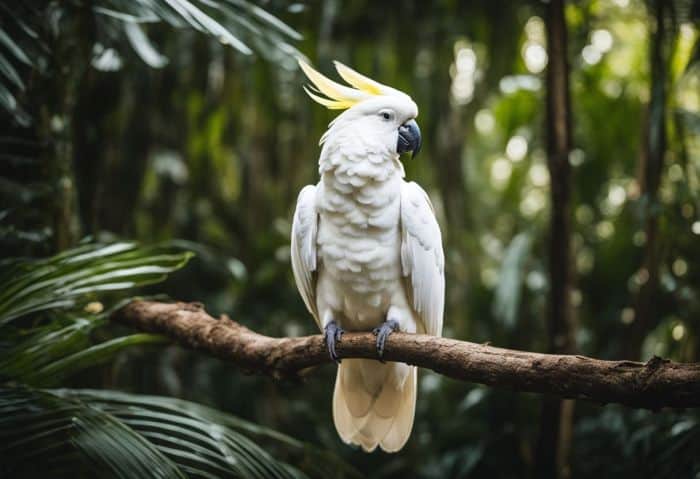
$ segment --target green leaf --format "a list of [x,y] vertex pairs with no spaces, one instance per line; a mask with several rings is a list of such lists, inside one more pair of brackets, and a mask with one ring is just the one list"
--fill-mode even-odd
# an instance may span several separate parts
[[[46,325],[36,326],[30,330],[29,334],[21,333],[10,339],[7,345],[0,346],[0,376],[4,379],[26,380],[26,377],[32,374],[37,370],[65,356],[89,347],[90,343],[89,338],[90,332],[102,321],[96,318],[92,320],[80,317],[65,318],[57,317]],[[6,336],[8,328],[6,326],[3,330]]]
[[3,75],[21,90],[25,89],[24,83],[21,79],[16,69],[12,65],[8,59],[0,52],[0,73]]
[[[71,474],[90,473],[99,477],[138,478],[186,478],[185,474],[169,459],[145,438],[111,415],[79,401],[47,392],[22,389],[0,389],[0,455],[3,459],[3,470],[12,476],[27,477],[33,472],[52,470],[51,465],[63,461],[69,461]],[[56,477],[55,470],[51,477]]]
[[160,21],[159,17],[150,11],[146,11],[143,15],[135,15],[131,13],[122,12],[99,6],[94,6],[92,10],[96,13],[114,18],[123,22],[142,23],[151,23]]
[[30,470],[37,461],[44,465],[65,461],[75,471],[91,470],[99,476],[130,477],[201,477],[277,478],[281,479],[306,477],[302,472],[276,459],[252,440],[224,424],[219,424],[197,415],[171,407],[170,398],[148,397],[145,402],[140,396],[112,391],[72,390],[67,389],[35,391],[23,389],[0,389],[0,457],[7,457],[6,466],[11,473],[19,473]]
[[108,245],[96,244],[83,245],[48,259],[20,264],[12,264],[0,269],[0,278],[4,278],[4,288],[0,295],[0,325],[5,324],[21,316],[53,308],[69,308],[88,295],[100,292],[122,290],[154,283],[161,281],[170,273],[182,268],[193,255],[188,252],[172,253],[157,247],[145,248],[132,243],[116,243]]
[[[261,441],[272,441],[302,456],[299,461],[304,463],[319,477],[339,476],[341,472],[345,477],[363,477],[358,471],[330,452],[318,448],[277,431],[200,404],[175,398],[145,395],[135,395],[113,391],[87,390],[74,390],[78,397],[109,411],[125,409],[130,412],[146,410],[151,418],[158,418],[159,423],[182,424],[182,420],[173,420],[181,416],[195,421],[195,423],[186,422],[191,426],[197,422],[211,423]],[[127,418],[121,415],[128,424],[144,418],[136,414]]]
[[0,102],[8,111],[13,112],[17,109],[17,104],[16,100],[9,90],[5,86],[0,83]]
[[30,66],[33,64],[29,57],[17,43],[0,27],[0,44],[4,45],[13,55],[16,58],[23,63]]
[[[252,19],[260,20],[266,26],[278,31],[284,35],[294,40],[302,40],[302,35],[275,16],[258,6],[248,1],[242,0],[227,0],[227,3],[237,6],[251,15]],[[239,14],[239,18],[244,16]]]
[[301,40],[303,36],[273,15],[260,7],[255,5],[251,5],[252,12],[259,18],[284,34],[295,40]]
[[520,233],[513,238],[505,253],[494,295],[493,313],[508,329],[515,326],[519,307],[526,261],[530,253],[531,237],[529,233]]
[[25,382],[32,385],[50,386],[58,384],[67,376],[73,374],[86,368],[105,363],[118,353],[127,348],[135,346],[162,344],[168,343],[169,339],[162,336],[144,333],[115,338],[92,346],[69,355],[47,365],[21,378]]
[[159,53],[153,46],[148,38],[139,25],[135,23],[125,23],[124,28],[131,45],[134,50],[144,62],[151,67],[156,69],[164,67],[168,62],[167,58]]
[[219,39],[222,43],[230,45],[242,53],[248,55],[252,54],[252,50],[218,22],[214,19],[206,14],[192,3],[186,0],[164,0],[170,7],[178,13],[193,27],[198,30],[206,32]]

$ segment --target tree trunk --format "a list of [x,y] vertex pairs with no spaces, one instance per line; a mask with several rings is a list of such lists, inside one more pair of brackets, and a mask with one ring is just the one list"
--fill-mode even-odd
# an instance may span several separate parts
[[50,72],[57,80],[46,81],[45,99],[40,116],[38,128],[41,141],[50,147],[46,149],[44,159],[48,176],[53,181],[51,202],[46,207],[51,212],[53,235],[53,250],[60,251],[72,246],[80,239],[81,231],[79,213],[77,184],[75,174],[73,139],[73,113],[82,80],[90,65],[95,28],[90,2],[80,6],[65,30],[53,39],[55,43],[50,60]]
[[645,243],[642,264],[637,274],[640,287],[635,300],[635,314],[631,334],[624,352],[626,359],[640,359],[642,345],[646,335],[657,325],[655,305],[658,300],[659,265],[661,259],[658,232],[658,191],[661,180],[664,156],[667,146],[666,115],[667,80],[666,69],[667,65],[664,49],[667,33],[664,18],[669,6],[665,0],[654,0],[652,6],[654,10],[654,28],[650,40],[650,57],[651,73],[649,110],[646,125],[646,143],[642,149],[640,158],[639,179],[644,221]]
[[[551,181],[550,194],[551,212],[550,216],[548,254],[550,287],[547,322],[549,353],[570,354],[575,351],[573,316],[570,299],[571,295],[572,266],[570,248],[571,226],[571,175],[569,157],[571,142],[571,123],[567,53],[567,37],[563,0],[552,0],[547,7],[546,23],[549,64],[546,74],[546,109],[547,160]],[[536,455],[535,476],[539,478],[562,478],[571,476],[568,465],[574,406],[573,402],[546,396],[542,403],[540,430]]]

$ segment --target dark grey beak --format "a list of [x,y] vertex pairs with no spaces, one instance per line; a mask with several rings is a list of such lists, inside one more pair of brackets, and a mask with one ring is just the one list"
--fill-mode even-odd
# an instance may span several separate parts
[[412,152],[412,158],[416,156],[420,150],[422,144],[422,140],[420,130],[415,120],[410,120],[399,127],[399,130],[397,146],[397,152],[399,155],[410,151]]

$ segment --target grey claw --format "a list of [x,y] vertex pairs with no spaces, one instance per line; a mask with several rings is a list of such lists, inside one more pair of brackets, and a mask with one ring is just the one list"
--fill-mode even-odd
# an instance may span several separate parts
[[385,344],[387,339],[392,332],[398,331],[399,327],[399,323],[395,320],[392,319],[385,322],[380,326],[374,329],[373,333],[377,338],[376,346],[380,361],[384,362],[382,359],[384,354]]
[[330,321],[326,326],[324,330],[324,337],[328,351],[332,360],[340,365],[341,361],[336,352],[336,343],[341,341],[342,335],[344,334],[344,330],[339,327],[335,321]]

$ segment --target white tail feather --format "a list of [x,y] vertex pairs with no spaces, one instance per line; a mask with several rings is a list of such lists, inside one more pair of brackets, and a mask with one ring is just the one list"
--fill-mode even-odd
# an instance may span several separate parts
[[333,415],[336,428],[342,440],[347,443],[360,445],[366,452],[371,452],[378,446],[386,452],[395,452],[401,449],[409,438],[413,425],[416,397],[417,368],[400,363],[391,363],[383,364],[375,360],[345,359],[338,368],[333,401]]

